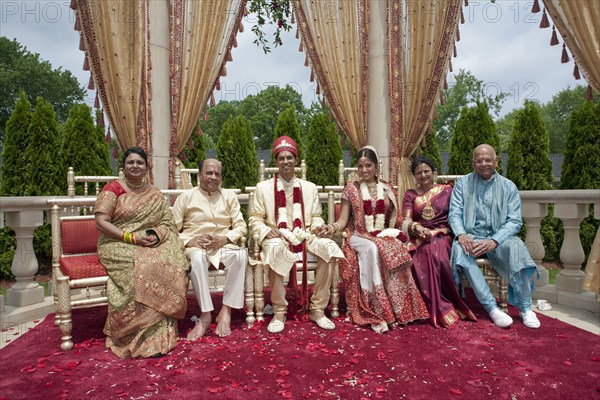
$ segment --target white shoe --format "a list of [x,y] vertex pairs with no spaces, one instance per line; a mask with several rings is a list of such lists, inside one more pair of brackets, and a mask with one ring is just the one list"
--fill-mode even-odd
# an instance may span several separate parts
[[274,333],[273,334],[282,332],[284,330],[285,324],[284,322],[277,319],[273,318],[268,325],[267,329],[270,333]]
[[526,327],[533,329],[538,329],[541,325],[541,324],[536,315],[532,310],[528,310],[520,313],[523,323]]
[[311,318],[320,328],[327,330],[331,330],[335,329],[335,324],[330,319],[325,316],[322,317],[316,320]]
[[501,328],[506,328],[510,326],[513,322],[512,318],[507,314],[503,312],[498,308],[493,308],[489,313],[490,318],[492,319],[496,326],[500,327]]

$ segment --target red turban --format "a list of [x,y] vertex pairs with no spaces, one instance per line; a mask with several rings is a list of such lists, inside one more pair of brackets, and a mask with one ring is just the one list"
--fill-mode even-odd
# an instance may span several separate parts
[[295,155],[295,157],[298,157],[298,149],[297,145],[293,139],[288,136],[280,136],[275,142],[273,146],[273,156],[276,158],[279,153],[283,151],[288,151]]

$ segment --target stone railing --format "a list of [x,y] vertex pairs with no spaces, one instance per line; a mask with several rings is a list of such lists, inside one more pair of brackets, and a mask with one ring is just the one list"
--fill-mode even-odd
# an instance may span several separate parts
[[[600,305],[592,294],[583,290],[583,272],[580,267],[584,260],[584,254],[579,237],[579,225],[588,214],[588,205],[594,205],[594,217],[600,220],[600,190],[564,190],[562,191],[520,191],[522,202],[522,215],[527,227],[526,244],[534,260],[538,264],[541,273],[537,285],[537,297],[546,299],[552,303],[563,304],[600,313]],[[60,197],[1,197],[0,202],[0,213],[4,215],[5,224],[15,230],[17,246],[12,266],[12,270],[17,282],[7,291],[5,308],[0,298],[0,310],[3,316],[7,313],[19,308],[30,307],[44,302],[44,289],[33,279],[38,270],[38,262],[33,251],[33,231],[44,222],[44,212],[51,208],[47,200]],[[546,216],[549,204],[555,204],[554,215],[564,223],[564,241],[559,255],[564,267],[557,278],[556,285],[548,285],[548,272],[541,264],[544,254],[544,250],[540,233],[540,221]],[[245,193],[238,196],[242,204],[248,204],[249,196]],[[175,195],[180,191],[174,190],[164,195]],[[328,193],[321,193],[322,200],[326,201]]]

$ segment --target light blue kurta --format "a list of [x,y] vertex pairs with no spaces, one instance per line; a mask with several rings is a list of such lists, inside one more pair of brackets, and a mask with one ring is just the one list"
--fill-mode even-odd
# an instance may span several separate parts
[[[458,179],[452,193],[448,220],[456,237],[461,234],[471,235],[475,240],[492,239],[498,243],[498,247],[487,255],[499,275],[509,281],[509,302],[516,305],[523,302],[518,298],[520,293],[528,295],[529,299],[522,299],[529,303],[534,286],[532,277],[537,268],[522,240],[516,236],[522,225],[521,212],[521,203],[517,187],[512,181],[496,173],[487,181],[481,178],[474,172]],[[463,269],[476,266],[474,257],[465,253],[456,239],[452,248],[451,262],[456,274],[458,269]]]

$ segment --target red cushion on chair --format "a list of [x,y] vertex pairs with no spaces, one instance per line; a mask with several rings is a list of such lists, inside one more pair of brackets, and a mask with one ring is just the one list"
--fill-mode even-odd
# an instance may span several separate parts
[[64,256],[60,258],[60,268],[62,273],[72,279],[78,279],[105,276],[107,275],[105,267],[101,264],[97,255],[93,254],[94,255],[72,256]]
[[97,251],[97,243],[99,235],[99,232],[96,227],[94,219],[88,219],[84,220],[61,220],[61,237],[63,254],[71,254],[94,253]]

